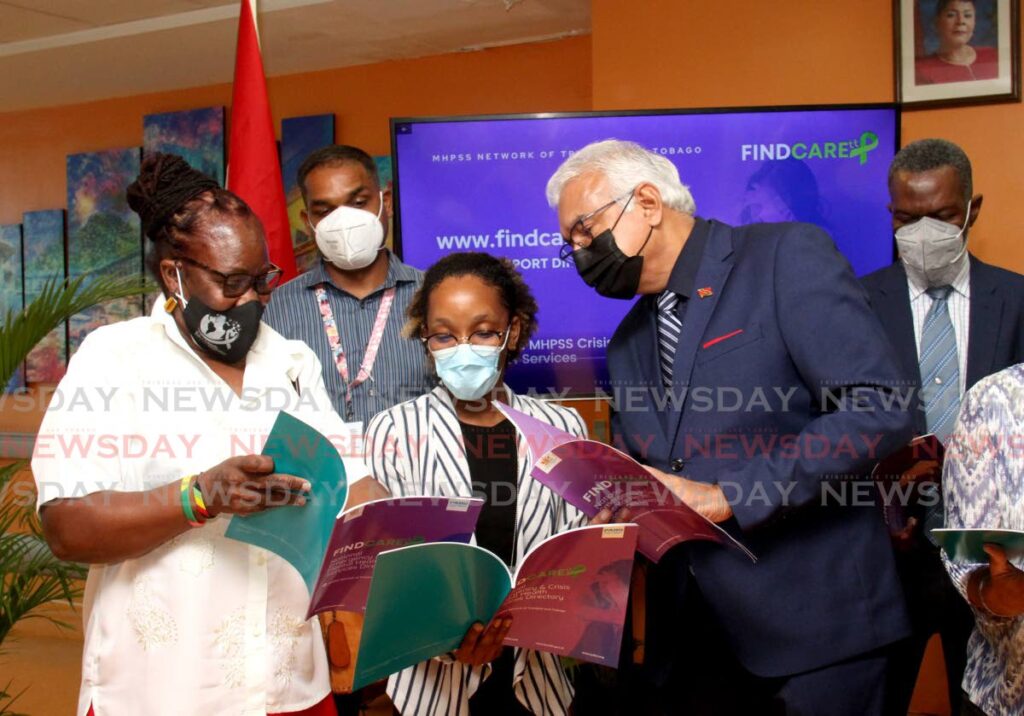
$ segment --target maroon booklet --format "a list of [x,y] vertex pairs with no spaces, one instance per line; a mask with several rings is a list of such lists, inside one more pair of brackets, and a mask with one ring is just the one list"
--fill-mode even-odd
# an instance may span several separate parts
[[724,530],[678,499],[670,487],[662,483],[632,457],[604,443],[579,438],[505,405],[498,408],[513,422],[527,443],[535,462],[530,476],[551,489],[591,519],[606,507],[614,513],[627,506],[630,510],[633,520],[639,527],[638,551],[653,562],[658,562],[670,548],[685,541],[711,541],[736,549],[754,561],[754,555]]

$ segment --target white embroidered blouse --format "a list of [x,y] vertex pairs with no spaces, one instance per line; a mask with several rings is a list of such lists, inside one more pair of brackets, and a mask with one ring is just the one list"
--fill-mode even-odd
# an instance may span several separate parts
[[[78,716],[93,706],[96,716],[131,714],[163,715],[220,714],[258,715],[303,710],[323,700],[330,691],[328,667],[318,624],[304,619],[309,594],[297,570],[275,554],[223,537],[231,516],[223,515],[137,558],[90,568],[84,602],[85,639]],[[241,397],[237,395],[194,354],[159,301],[151,316],[100,328],[88,336],[72,359],[41,426],[32,462],[40,506],[55,498],[83,496],[100,490],[143,491],[197,473],[235,455],[258,453],[279,410],[285,409],[333,439],[347,434],[324,389],[319,361],[303,343],[286,340],[264,324],[247,358]],[[344,458],[349,482],[369,474],[361,459]]]

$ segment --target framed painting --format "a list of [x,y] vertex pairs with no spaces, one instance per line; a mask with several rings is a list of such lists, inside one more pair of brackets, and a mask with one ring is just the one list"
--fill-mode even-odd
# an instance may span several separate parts
[[[0,324],[6,324],[9,316],[13,316],[21,312],[24,306],[22,228],[20,224],[0,225]],[[5,387],[5,392],[13,392],[25,386],[25,376],[24,365],[18,368]]]
[[282,123],[281,156],[283,178],[289,219],[298,273],[304,273],[315,264],[318,254],[311,230],[304,223],[300,215],[304,206],[297,180],[298,169],[309,154],[318,149],[334,143],[335,119],[334,114],[324,114],[283,119]]
[[[393,166],[391,154],[387,155],[377,156],[373,157],[377,167],[379,183],[382,189],[392,189],[393,185]],[[394,222],[392,217],[388,222],[388,230],[385,245],[389,250],[394,250]]]
[[206,108],[148,115],[144,116],[143,123],[144,134],[143,147],[144,154],[155,152],[173,153],[181,156],[194,168],[213,178],[223,187],[225,180],[225,107],[210,107]]
[[[65,215],[62,209],[26,212],[22,218],[24,274],[24,299],[27,304],[36,298],[47,283],[56,279],[63,280],[66,276],[65,249]],[[46,336],[30,353],[26,362],[26,378],[28,382],[51,384],[59,382],[65,373],[67,355],[66,342],[66,325],[62,325]]]
[[[90,278],[137,276],[141,282],[143,266],[140,219],[126,204],[126,187],[138,176],[141,157],[139,148],[131,148],[70,155],[67,160],[68,215],[68,275],[72,278],[86,276]],[[100,326],[140,316],[143,309],[141,298],[126,298],[107,302],[72,317],[69,323],[69,355],[73,354],[88,333]]]
[[927,107],[1013,101],[1021,101],[1019,0],[894,0],[895,60],[898,99],[905,107]]

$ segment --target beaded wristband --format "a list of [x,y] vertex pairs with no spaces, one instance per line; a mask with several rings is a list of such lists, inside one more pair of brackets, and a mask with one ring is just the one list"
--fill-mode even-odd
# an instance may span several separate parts
[[191,475],[182,478],[180,486],[180,492],[182,505],[185,516],[191,527],[201,527],[204,523],[198,520],[193,509],[191,497],[192,491],[191,487],[193,481],[197,476]]
[[197,475],[192,487],[192,496],[195,502],[195,510],[197,515],[205,521],[211,518],[210,512],[205,503],[198,481],[200,475]]

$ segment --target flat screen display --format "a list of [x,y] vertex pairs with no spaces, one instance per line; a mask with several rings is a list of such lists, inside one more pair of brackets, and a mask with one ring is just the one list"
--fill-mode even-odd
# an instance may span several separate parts
[[735,225],[757,222],[804,221],[826,228],[859,276],[892,262],[893,241],[888,210],[887,170],[897,148],[898,115],[894,106],[880,106],[531,115],[466,118],[393,119],[392,137],[395,172],[397,250],[405,262],[424,270],[441,257],[456,251],[483,251],[513,259],[534,292],[540,308],[538,329],[518,362],[508,370],[507,381],[516,391],[568,397],[600,394],[607,384],[604,348],[632,302],[602,298],[579,279],[572,261],[559,261],[560,237],[556,214],[547,204],[544,191],[548,178],[569,155],[591,142],[611,138],[635,141],[673,162],[693,194],[698,216]]

